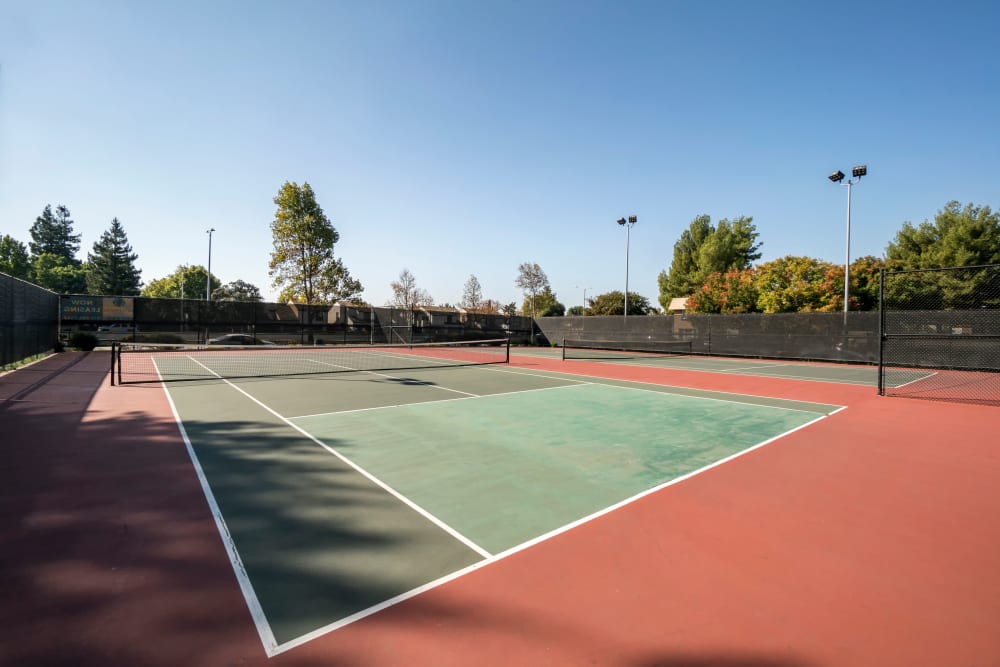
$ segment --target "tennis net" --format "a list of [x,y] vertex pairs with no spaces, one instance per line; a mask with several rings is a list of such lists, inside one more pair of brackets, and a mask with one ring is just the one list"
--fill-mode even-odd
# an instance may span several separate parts
[[692,353],[692,342],[688,340],[651,340],[647,339],[631,341],[583,339],[564,339],[562,353],[562,359],[588,359],[607,360],[680,355],[688,355]]
[[112,383],[124,384],[148,382],[290,376],[369,371],[390,371],[408,369],[432,368],[509,363],[509,340],[501,339],[456,342],[391,345],[282,346],[266,345],[257,346],[185,345],[131,343],[118,343],[112,351]]

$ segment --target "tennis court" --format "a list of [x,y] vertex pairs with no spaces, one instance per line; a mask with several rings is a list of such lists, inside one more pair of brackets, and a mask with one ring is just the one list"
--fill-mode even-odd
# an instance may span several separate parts
[[108,353],[58,355],[2,378],[0,407],[10,448],[3,493],[8,514],[19,519],[3,535],[6,640],[0,652],[10,664],[275,665],[367,664],[482,665],[528,664],[919,665],[991,663],[1000,653],[992,621],[1000,612],[996,480],[1000,472],[992,441],[995,407],[882,398],[866,383],[829,375],[830,364],[796,364],[811,373],[761,373],[756,360],[738,360],[749,372],[689,370],[680,363],[734,363],[728,359],[561,360],[558,350],[514,349],[481,341],[460,347],[360,346],[234,349],[136,346],[116,368],[110,386]]
[[[701,391],[679,392],[668,387],[485,365],[453,367],[438,347],[415,368],[353,371],[282,378],[184,381],[167,383],[170,399],[211,502],[267,652],[279,653],[604,513],[673,482],[807,426],[839,410],[840,406]],[[263,353],[259,350],[217,352],[209,350],[179,356],[173,352],[152,358],[162,374],[237,375]],[[424,349],[403,350],[364,350],[366,364],[380,368],[411,360]],[[341,371],[362,363],[342,356],[336,363]]]
[[[669,344],[658,343],[659,351],[644,351],[633,343],[623,342],[604,344],[589,342],[597,347],[583,347],[578,340],[577,345],[557,348],[537,348],[524,351],[528,355],[563,360],[569,369],[576,362],[600,362],[610,364],[641,366],[656,368],[761,377],[768,377],[872,387],[878,386],[878,370],[875,366],[859,364],[844,364],[752,359],[691,354],[690,344],[671,350]],[[887,386],[900,387],[933,376],[933,372],[910,369],[887,369],[885,382]]]

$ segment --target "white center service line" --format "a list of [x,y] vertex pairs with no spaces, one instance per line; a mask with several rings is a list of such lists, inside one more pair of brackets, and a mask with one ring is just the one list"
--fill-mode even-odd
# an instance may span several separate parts
[[427,381],[414,380],[386,374],[368,370],[359,369],[352,367],[311,359],[306,360],[321,365],[345,369],[346,370],[365,373],[394,380],[406,381],[415,385],[428,386],[442,390],[462,394],[469,397],[477,397],[480,395],[447,387]]
[[192,357],[191,360],[197,363],[231,387],[283,422],[327,451],[408,506],[419,514],[474,551],[484,558],[489,558],[492,554],[484,549],[432,514],[384,482],[356,464],[305,430],[271,408],[244,390],[216,373]]
[[510,391],[481,395],[471,395],[466,397],[388,405],[371,407],[295,416],[287,417],[296,420],[317,417],[321,417],[379,410],[410,407],[420,405],[448,403],[455,401],[478,399],[487,399],[502,396],[529,393],[533,392],[550,391],[569,388],[573,388],[583,385],[594,384],[589,382],[580,382],[579,384]]

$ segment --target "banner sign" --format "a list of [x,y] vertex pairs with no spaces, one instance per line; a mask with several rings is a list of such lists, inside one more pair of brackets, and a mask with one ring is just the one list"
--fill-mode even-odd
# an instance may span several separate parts
[[132,321],[134,314],[134,297],[118,297],[74,295],[62,296],[61,317],[63,321],[89,321],[93,322],[110,321]]

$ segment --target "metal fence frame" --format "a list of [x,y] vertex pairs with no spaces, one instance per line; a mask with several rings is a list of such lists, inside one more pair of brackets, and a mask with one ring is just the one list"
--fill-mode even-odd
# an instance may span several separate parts
[[34,284],[0,272],[0,370],[34,356],[52,351],[58,342],[59,308],[59,298],[57,294]]
[[[878,393],[883,396],[905,396],[996,405],[1000,405],[1000,264],[881,272],[879,294],[880,307],[878,381]],[[913,382],[890,383],[888,379],[892,373],[913,375]]]

